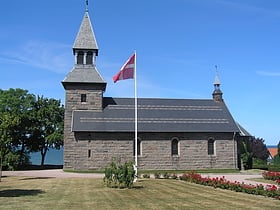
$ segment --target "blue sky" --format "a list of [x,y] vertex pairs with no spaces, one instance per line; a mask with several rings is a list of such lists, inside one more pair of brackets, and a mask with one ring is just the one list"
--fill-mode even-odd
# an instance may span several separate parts
[[[279,0],[140,0],[136,1],[126,0],[89,0],[89,12],[99,48],[99,55],[97,59],[97,68],[107,82],[105,96],[122,97],[134,97],[133,80],[120,81],[114,85],[111,77],[116,73],[131,54],[137,49],[137,71],[138,97],[208,99],[212,97],[214,77],[216,73],[215,65],[217,65],[224,99],[234,118],[253,135],[265,139],[266,145],[276,145],[280,139],[279,125],[280,125],[279,115],[280,99],[279,95],[280,65],[280,4]],[[61,82],[72,68],[74,63],[74,57],[72,53],[72,47],[85,11],[85,0],[14,0],[1,2],[0,13],[0,24],[1,28],[0,39],[0,67],[1,71],[0,84],[0,89],[17,88],[27,89],[31,93],[51,98],[61,99],[64,103],[64,91]]]

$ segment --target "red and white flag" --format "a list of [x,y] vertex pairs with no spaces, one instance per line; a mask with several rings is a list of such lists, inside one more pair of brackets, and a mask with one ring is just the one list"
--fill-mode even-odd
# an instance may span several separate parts
[[119,71],[114,77],[113,75],[113,80],[115,84],[118,80],[132,79],[134,78],[135,66],[135,55],[136,57],[135,52],[125,63]]

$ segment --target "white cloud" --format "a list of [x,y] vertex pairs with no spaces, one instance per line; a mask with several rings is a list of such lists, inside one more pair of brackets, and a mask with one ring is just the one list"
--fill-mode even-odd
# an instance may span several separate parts
[[64,73],[68,72],[73,65],[74,61],[70,54],[71,50],[71,46],[59,43],[52,42],[34,41],[29,41],[17,49],[14,49],[9,52],[3,53],[0,54],[0,63],[18,64],[22,64],[27,65],[38,68],[47,70],[58,73]]
[[280,77],[280,72],[276,72],[262,71],[257,71],[256,73],[259,75],[264,76],[279,77]]

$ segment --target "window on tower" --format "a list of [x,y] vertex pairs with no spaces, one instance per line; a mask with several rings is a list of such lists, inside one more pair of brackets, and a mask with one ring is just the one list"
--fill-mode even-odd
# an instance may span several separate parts
[[84,54],[84,52],[80,51],[79,50],[77,57],[77,64],[83,64]]
[[87,101],[87,97],[86,94],[81,94],[81,101],[82,103]]
[[86,60],[86,64],[93,64],[93,52],[89,51],[90,52],[87,52]]

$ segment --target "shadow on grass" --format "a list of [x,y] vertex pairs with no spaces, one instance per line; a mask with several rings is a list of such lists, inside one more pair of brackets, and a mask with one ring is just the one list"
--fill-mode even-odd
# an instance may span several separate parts
[[48,179],[54,179],[54,177],[26,177],[24,178],[19,179],[22,180],[40,180],[43,179],[41,180]]
[[144,188],[144,186],[136,185],[134,185],[129,188],[124,186],[108,186],[106,187],[114,189],[118,189],[122,190],[123,189],[124,190],[129,189],[127,190],[132,189],[137,189],[135,190]]
[[145,187],[141,186],[133,186],[132,189],[143,189]]
[[28,196],[32,196],[43,193],[45,192],[41,190],[32,190],[16,189],[9,189],[5,190],[0,190],[0,197],[15,197]]

